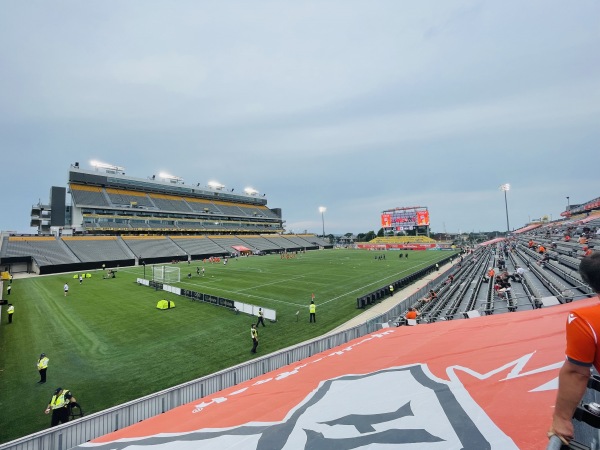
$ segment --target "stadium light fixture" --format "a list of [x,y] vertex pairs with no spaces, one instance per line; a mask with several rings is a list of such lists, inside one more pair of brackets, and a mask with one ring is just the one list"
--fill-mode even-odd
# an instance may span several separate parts
[[124,173],[125,169],[124,167],[109,164],[101,162],[96,160],[91,160],[93,161],[90,161],[91,166],[96,168],[97,169],[105,169],[109,171],[119,172],[120,173]]
[[215,181],[209,181],[208,183],[208,187],[213,188],[211,189],[221,190],[226,187],[225,186],[225,185]]
[[182,178],[177,176],[171,175],[165,172],[160,172],[158,176],[162,179],[167,180],[173,183],[182,182],[183,182],[183,179]]
[[323,239],[325,236],[324,219],[324,212],[326,212],[327,208],[323,206],[320,206],[319,209],[320,214],[321,213],[322,219],[322,223]]
[[509,219],[508,213],[507,198],[507,194],[506,194],[510,189],[510,184],[506,183],[499,186],[500,190],[504,191],[505,207],[506,212],[507,230],[507,237],[509,232],[510,234]]
[[244,189],[244,192],[249,195],[257,195],[259,193],[256,189],[249,187],[248,187]]

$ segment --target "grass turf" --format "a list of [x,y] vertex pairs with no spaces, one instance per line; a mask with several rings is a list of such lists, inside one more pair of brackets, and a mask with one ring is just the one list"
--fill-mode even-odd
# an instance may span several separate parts
[[[7,298],[15,307],[14,322],[8,326],[4,306],[0,331],[0,443],[49,427],[50,418],[42,413],[56,387],[69,388],[88,414],[239,364],[256,356],[251,354],[250,326],[256,319],[221,307],[197,302],[139,285],[134,281],[144,273],[143,267],[120,268],[115,279],[102,279],[103,271],[96,271],[81,284],[68,274],[14,280],[11,296]],[[448,256],[449,252],[409,252],[409,258],[398,258],[397,252],[387,252],[385,261],[374,258],[381,253],[348,250],[311,251],[288,260],[281,260],[279,255],[233,259],[227,265],[196,262],[181,265],[181,281],[177,286],[277,310],[277,321],[259,329],[258,356],[266,354],[321,335],[361,313],[356,308],[356,297],[399,279]],[[50,358],[47,384],[40,384],[35,362],[42,351]],[[315,296],[317,324],[308,324],[308,306],[313,292]],[[176,309],[158,311],[155,304],[161,299],[175,300]],[[206,268],[205,277],[196,276],[196,266]],[[67,298],[63,293],[64,282],[69,282],[70,289]],[[150,277],[151,269],[148,265],[146,275]]]

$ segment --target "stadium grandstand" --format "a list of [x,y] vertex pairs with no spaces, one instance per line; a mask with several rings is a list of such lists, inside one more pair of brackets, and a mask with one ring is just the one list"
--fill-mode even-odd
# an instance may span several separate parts
[[[252,189],[242,193],[235,193],[218,184],[211,184],[205,187],[186,185],[181,178],[165,174],[154,175],[146,179],[127,176],[123,167],[93,162],[93,170],[82,169],[77,162],[68,170],[68,188],[51,187],[50,204],[39,204],[32,207],[31,226],[38,228],[38,234],[110,234],[114,235],[135,234],[177,234],[222,233],[232,234],[283,233],[283,222],[280,209],[267,207],[266,195],[259,196],[257,191]],[[65,200],[68,192],[71,198],[70,206]]]
[[333,247],[330,243],[313,235],[285,236],[281,208],[268,208],[266,196],[248,188],[242,193],[236,193],[215,182],[203,187],[186,185],[181,178],[165,174],[154,175],[144,179],[125,175],[125,168],[92,161],[92,169],[84,170],[77,162],[68,169],[68,188],[52,186],[48,203],[39,203],[31,208],[30,225],[39,229],[36,236],[3,236],[0,251],[0,263],[12,273],[24,272],[46,274],[97,268],[100,264],[124,266],[180,260],[187,260],[236,254],[236,245],[255,253],[268,253]]

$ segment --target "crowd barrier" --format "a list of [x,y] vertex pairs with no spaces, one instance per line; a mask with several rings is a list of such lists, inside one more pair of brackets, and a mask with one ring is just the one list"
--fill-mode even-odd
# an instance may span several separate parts
[[[183,296],[193,301],[204,302],[219,306],[225,307],[234,311],[246,313],[254,316],[258,316],[258,312],[259,306],[245,303],[225,298],[181,288],[154,281],[141,278],[137,278],[137,284],[148,286],[157,290],[161,290],[172,293],[176,295]],[[271,321],[276,321],[276,311],[268,308],[262,308],[263,312],[264,318]]]

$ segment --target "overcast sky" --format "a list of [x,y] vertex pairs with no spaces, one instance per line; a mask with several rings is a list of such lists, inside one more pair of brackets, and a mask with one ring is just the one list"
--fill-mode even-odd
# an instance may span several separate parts
[[48,201],[50,186],[66,186],[69,165],[77,161],[86,169],[92,159],[126,167],[126,174],[143,178],[164,170],[193,184],[215,180],[239,191],[249,185],[266,194],[269,207],[281,207],[288,231],[321,233],[319,206],[325,206],[325,233],[378,231],[381,211],[402,206],[428,206],[433,232],[506,230],[504,194],[498,186],[509,182],[508,206],[511,229],[547,214],[557,219],[568,203],[579,204],[600,196],[600,4],[597,0],[557,1],[401,1],[151,1],[0,1],[0,60],[1,230],[29,231],[31,205]]

